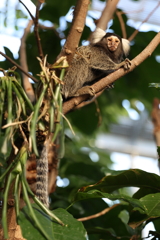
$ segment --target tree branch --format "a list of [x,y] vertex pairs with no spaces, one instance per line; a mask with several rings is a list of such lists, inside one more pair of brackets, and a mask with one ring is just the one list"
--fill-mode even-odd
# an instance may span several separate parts
[[41,6],[44,2],[44,0],[39,0],[37,1],[36,12],[36,16],[34,17],[31,13],[30,11],[24,3],[20,0],[18,1],[25,7],[32,19],[34,23],[34,31],[37,44],[38,48],[39,55],[42,60],[44,59],[44,56],[41,44],[41,41],[38,30],[39,24],[38,25],[39,14],[39,10]]
[[5,54],[0,51],[0,54],[4,57],[19,69],[26,75],[30,78],[35,82],[38,82],[38,79],[37,79],[27,72],[19,65],[13,60]]
[[41,41],[38,30],[38,24],[39,14],[39,10],[41,6],[41,5],[43,2],[43,0],[42,1],[38,0],[37,2],[36,11],[36,16],[34,20],[34,31],[37,44],[38,48],[39,55],[42,60],[44,59],[44,56],[42,48]]
[[105,31],[107,29],[108,23],[113,17],[113,15],[116,9],[117,5],[119,1],[120,0],[108,0],[106,5],[101,15],[100,19],[99,19],[96,27],[99,28],[103,29]]
[[20,0],[19,1],[25,8],[28,12],[32,20],[34,21],[35,18],[34,17],[31,13],[30,11],[24,3]]
[[151,16],[157,9],[160,5],[160,2],[158,2],[158,4],[156,6],[150,13],[142,22],[139,26],[138,29],[136,29],[128,39],[130,41],[132,41],[138,33],[140,29],[140,28],[144,23],[148,21],[148,20]]
[[85,221],[95,218],[99,217],[105,214],[114,208],[120,205],[121,204],[116,204],[112,206],[107,208],[96,214],[86,217],[77,219],[79,221]]
[[74,12],[74,17],[73,19],[71,28],[69,33],[65,44],[63,48],[58,57],[59,58],[63,56],[67,56],[67,60],[69,64],[70,63],[74,55],[75,51],[79,44],[80,38],[82,34],[85,24],[88,8],[90,1],[88,0],[78,0]]
[[124,12],[118,10],[117,9],[116,14],[119,20],[121,28],[122,33],[122,37],[126,39],[127,39],[127,36],[125,24],[122,17],[122,14],[124,14]]
[[[159,32],[148,45],[144,50],[131,61],[131,66],[129,70],[124,70],[124,68],[121,68],[114,72],[110,74],[106,77],[93,84],[92,87],[94,89],[95,93],[99,93],[98,92],[103,90],[104,89],[110,84],[114,82],[123,76],[132,71],[139,65],[147,58],[149,57],[156,48],[160,42],[160,32]],[[66,114],[71,111],[75,109],[81,102],[88,100],[89,96],[87,95],[83,95],[81,96],[72,98],[64,103],[63,106],[63,113]]]
[[[21,39],[20,54],[20,63],[23,69],[27,72],[28,72],[27,58],[26,55],[26,43],[25,45],[26,38],[28,34],[33,23],[33,22],[31,19],[28,23],[27,27],[25,28],[24,33]],[[28,76],[27,78],[26,74],[22,73],[23,80],[23,84],[25,91],[27,95],[31,101],[32,102],[34,102],[35,98],[35,95],[33,90],[32,85],[29,81]]]

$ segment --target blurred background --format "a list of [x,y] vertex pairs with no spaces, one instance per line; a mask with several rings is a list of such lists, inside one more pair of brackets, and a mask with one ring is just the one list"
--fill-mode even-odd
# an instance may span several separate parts
[[[61,193],[61,188],[66,188],[66,193],[76,186],[77,188],[89,184],[94,183],[106,175],[114,172],[131,168],[139,168],[146,171],[159,174],[156,146],[153,134],[153,125],[151,121],[151,115],[153,99],[160,96],[159,90],[155,88],[149,88],[149,83],[155,83],[159,82],[160,70],[160,47],[158,46],[151,56],[146,60],[132,72],[126,75],[115,83],[113,89],[104,91],[102,95],[97,99],[96,103],[92,103],[67,115],[76,134],[74,137],[67,125],[65,126],[66,142],[66,154],[60,165],[59,176],[57,180],[58,190],[56,194],[58,200]],[[117,10],[113,18],[109,23],[107,31],[114,32],[122,36],[121,27],[117,13],[121,11],[127,37],[128,39],[137,28],[139,32],[131,42],[131,49],[129,57],[131,60],[141,52],[149,43],[160,29],[160,4],[159,0],[141,0],[137,1],[129,0],[120,0],[117,6]],[[61,6],[59,6],[59,1],[48,0],[40,12],[40,18],[39,23],[43,26],[39,29],[44,53],[48,55],[48,60],[51,64],[54,62],[64,43],[69,30],[73,16],[73,7],[77,1],[74,0],[61,2]],[[30,17],[23,4],[16,0],[0,0],[0,50],[19,63],[19,51],[22,37],[26,26]],[[95,23],[99,18],[106,3],[105,1],[92,0],[86,20],[86,26],[84,30],[80,44],[88,44],[89,33],[95,30]],[[26,47],[29,72],[35,76],[40,72],[39,62],[35,59],[38,55],[37,48],[32,27],[26,41]],[[7,69],[13,66],[10,62],[0,55],[0,68]],[[35,7],[34,2],[23,0],[24,4],[28,7],[30,12],[35,15]],[[67,201],[62,203],[67,206]],[[132,188],[131,193],[135,192]]]

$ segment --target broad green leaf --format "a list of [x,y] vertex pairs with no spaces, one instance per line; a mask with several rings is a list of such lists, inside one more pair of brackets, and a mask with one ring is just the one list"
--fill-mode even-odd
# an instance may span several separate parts
[[86,232],[82,223],[82,222],[77,221],[72,215],[65,210],[60,208],[53,211],[53,213],[63,221],[66,226],[64,227],[55,223],[53,223],[53,230],[54,240],[86,240]]
[[160,217],[160,193],[155,193],[157,194],[149,194],[139,200],[142,204],[144,209],[145,209],[145,214],[141,214],[140,212],[136,211],[137,210],[141,210],[137,208],[134,209],[135,211],[132,212],[130,216],[129,224],[132,228],[136,228],[138,226],[143,222],[148,220],[152,218],[152,219],[155,218]]
[[[42,240],[46,239],[42,234],[40,231],[40,229],[36,228],[35,224],[34,223],[31,219],[31,217],[29,213],[29,210],[27,206],[26,206],[21,210],[18,222],[21,228],[23,237],[28,240],[36,240],[34,239]],[[33,209],[35,214],[46,233],[47,232],[50,237],[51,238],[46,240],[51,240],[53,235],[53,231],[52,224],[51,220],[34,204],[31,206],[35,206],[37,207]]]
[[138,209],[143,213],[145,213],[145,209],[143,204],[138,200],[128,196],[121,194],[117,195],[119,194],[112,194],[101,192],[98,190],[92,189],[94,190],[91,190],[87,192],[79,192],[75,195],[74,202],[87,199],[96,198],[107,198],[111,200],[122,200],[129,203],[134,207],[140,208]]
[[96,189],[102,192],[106,192],[109,193],[114,191],[120,188],[132,186],[142,188],[140,187],[146,188],[150,188],[154,190],[156,192],[160,192],[160,178],[158,175],[151,173],[149,173],[139,169],[129,169],[131,170],[127,170],[115,176],[112,176],[110,175],[103,178],[97,183],[96,184],[83,187],[78,191],[83,192],[87,192],[91,190]]
[[[48,234],[50,238],[48,239],[59,240],[81,240],[86,239],[85,234],[86,236],[86,232],[84,228],[82,223],[73,218],[74,217],[65,210],[60,208],[53,211],[54,214],[62,220],[65,225],[66,226],[62,226],[55,221],[50,220],[50,218],[45,214],[34,204],[32,205],[36,206],[33,210],[41,225],[45,230]],[[32,221],[29,214],[28,213],[28,208],[25,206],[20,213],[19,223],[21,227],[22,231],[23,237],[29,240],[33,240],[37,239],[39,240],[43,240],[45,239],[43,235],[41,233],[36,227]]]
[[147,195],[144,197],[140,199],[140,201],[143,205],[146,213],[147,213],[148,216],[153,217],[160,217],[160,193],[154,193],[156,194],[151,194]]

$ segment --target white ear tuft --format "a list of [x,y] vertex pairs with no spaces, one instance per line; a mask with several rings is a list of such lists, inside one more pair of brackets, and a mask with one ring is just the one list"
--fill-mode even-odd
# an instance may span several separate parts
[[129,54],[130,48],[130,42],[126,39],[122,38],[122,45],[125,56],[127,56]]
[[91,43],[95,43],[94,44],[100,41],[106,34],[106,32],[100,28],[96,28],[96,29],[92,35],[91,42]]

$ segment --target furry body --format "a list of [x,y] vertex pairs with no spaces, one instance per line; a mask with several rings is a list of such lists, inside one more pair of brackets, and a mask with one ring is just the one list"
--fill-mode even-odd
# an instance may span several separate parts
[[[68,71],[64,79],[64,84],[62,88],[62,93],[65,99],[66,98],[80,95],[78,92],[79,89],[87,85],[91,85],[94,82],[106,76],[110,73],[118,69],[123,66],[125,69],[129,69],[130,62],[127,58],[124,62],[122,57],[127,54],[129,50],[128,42],[126,42],[126,47],[122,44],[122,40],[117,34],[107,33],[100,41],[98,38],[98,42],[92,43],[87,46],[82,46],[77,49]],[[109,38],[110,40],[112,42],[109,42]]]

